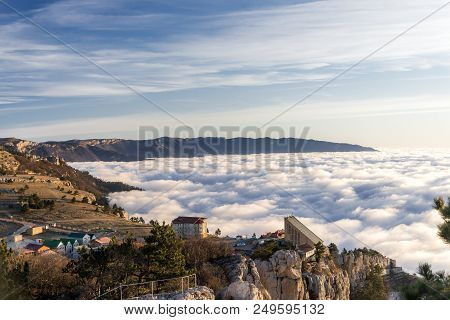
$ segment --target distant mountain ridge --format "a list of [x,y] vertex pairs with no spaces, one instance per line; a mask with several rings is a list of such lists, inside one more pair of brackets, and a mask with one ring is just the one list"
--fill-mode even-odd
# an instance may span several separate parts
[[0,146],[10,151],[43,157],[60,157],[69,162],[110,161],[122,161],[126,162],[144,160],[149,158],[170,157],[192,157],[210,155],[275,153],[322,152],[375,152],[373,148],[350,144],[292,138],[282,138],[278,139],[266,138],[234,138],[230,139],[222,138],[179,138],[163,137],[158,139],[144,140],[104,139],[70,140],[66,141],[50,141],[40,143],[13,138],[0,138]]

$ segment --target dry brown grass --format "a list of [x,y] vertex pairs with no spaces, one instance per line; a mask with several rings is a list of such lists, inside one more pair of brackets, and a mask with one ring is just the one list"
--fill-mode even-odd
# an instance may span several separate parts
[[[95,196],[88,192],[74,188],[68,181],[61,181],[57,178],[40,175],[20,175],[14,176],[2,176],[6,179],[14,179],[11,183],[0,182],[0,204],[7,208],[9,205],[13,205],[17,208],[9,210],[9,214],[13,216],[16,220],[36,223],[51,224],[55,223],[64,229],[76,231],[89,232],[94,232],[97,230],[108,230],[116,232],[120,235],[124,235],[129,232],[138,237],[146,236],[151,228],[147,225],[137,224],[121,218],[111,213],[104,213],[101,206],[97,207],[96,205],[81,202],[84,197],[88,198],[90,202],[95,201]],[[16,207],[21,196],[25,197],[36,193],[42,199],[55,200],[55,206],[51,209],[31,209],[27,212],[22,212]],[[70,201],[75,197],[75,202]]]

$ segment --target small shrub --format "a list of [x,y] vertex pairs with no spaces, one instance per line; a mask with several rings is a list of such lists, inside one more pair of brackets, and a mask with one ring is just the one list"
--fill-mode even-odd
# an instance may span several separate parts
[[197,272],[197,276],[199,284],[206,286],[212,289],[216,294],[222,289],[228,285],[227,277],[224,271],[220,266],[212,264],[208,262],[201,265]]
[[290,243],[286,241],[282,240],[269,240],[271,241],[267,241],[263,244],[257,247],[252,256],[253,259],[268,260],[273,254],[274,253],[279,250],[292,250],[296,248]]
[[196,240],[190,240],[184,241],[183,246],[183,253],[185,257],[188,267],[193,268],[198,270],[203,263],[209,262],[232,255],[234,251],[230,244],[220,240],[216,239],[200,239]]

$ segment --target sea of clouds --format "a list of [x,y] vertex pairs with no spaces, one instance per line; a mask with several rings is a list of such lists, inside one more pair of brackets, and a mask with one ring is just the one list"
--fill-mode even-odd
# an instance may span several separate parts
[[409,271],[415,271],[418,263],[425,261],[430,262],[435,270],[442,269],[450,271],[450,248],[437,237],[437,225],[442,221],[439,215],[432,207],[434,196],[450,196],[450,151],[395,151],[391,152],[285,154],[213,156],[186,159],[163,158],[139,162],[106,162],[72,163],[75,168],[87,171],[96,176],[109,181],[121,181],[141,188],[146,191],[121,192],[110,194],[110,201],[125,208],[133,216],[142,216],[147,221],[154,219],[168,222],[180,215],[203,216],[208,218],[208,227],[211,234],[219,227],[224,235],[249,234],[261,234],[283,228],[283,216],[294,214],[327,243],[334,242],[341,248],[370,247],[394,259]]

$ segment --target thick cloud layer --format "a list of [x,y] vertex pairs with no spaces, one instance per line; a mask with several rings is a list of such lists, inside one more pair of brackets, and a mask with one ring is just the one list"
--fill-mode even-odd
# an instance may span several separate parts
[[341,249],[366,246],[377,250],[394,259],[401,265],[412,271],[417,267],[418,262],[429,261],[435,269],[450,269],[450,249],[436,235],[436,225],[441,222],[439,214],[432,209],[433,198],[439,195],[445,196],[450,195],[450,152],[417,152],[329,153],[295,155],[278,154],[241,156],[212,156],[190,159],[156,159],[152,161],[120,163],[115,162],[73,163],[74,167],[91,172],[95,176],[112,181],[119,180],[146,190],[110,194],[111,201],[126,208],[131,214],[143,216],[147,220],[154,219],[169,221],[179,215],[198,215],[207,217],[210,233],[219,227],[224,235],[266,233],[283,227],[283,216],[293,214],[297,216],[327,243],[335,241]]

